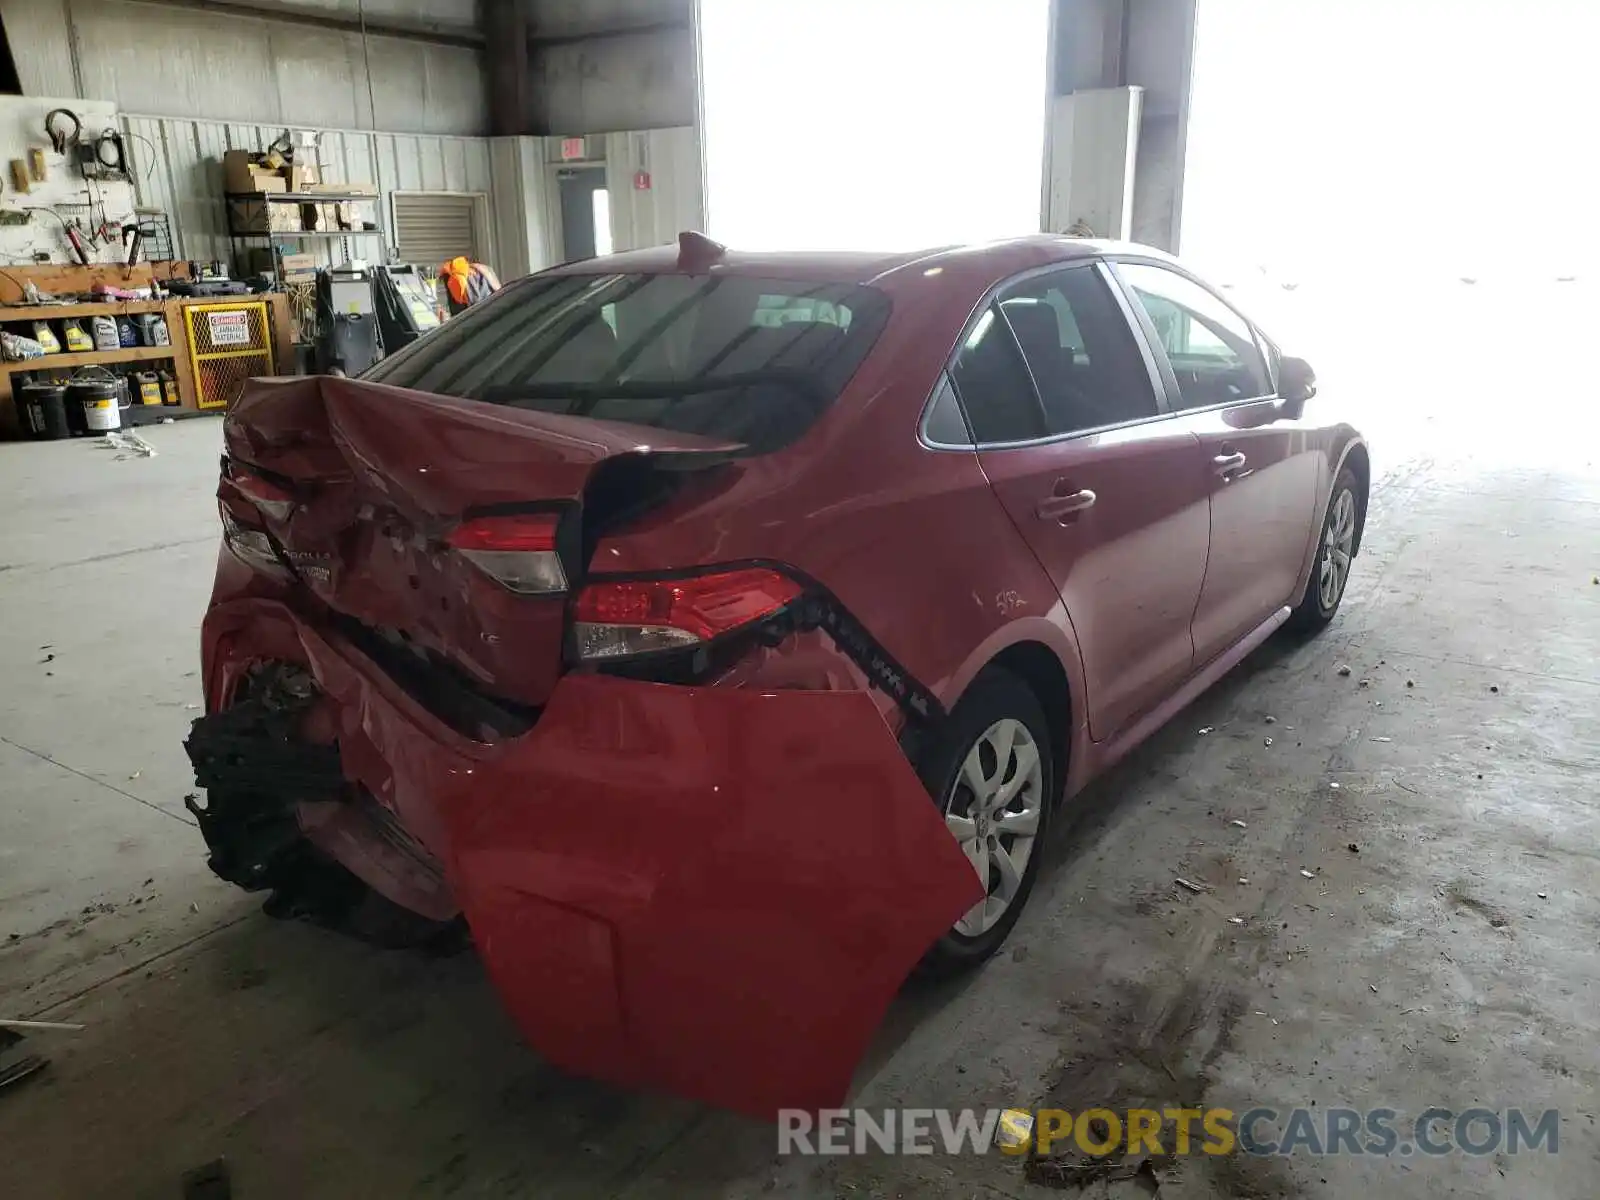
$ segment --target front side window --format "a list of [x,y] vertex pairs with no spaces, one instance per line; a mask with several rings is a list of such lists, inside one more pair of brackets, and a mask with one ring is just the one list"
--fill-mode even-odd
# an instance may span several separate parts
[[1024,280],[1002,292],[1000,308],[1014,332],[1038,390],[1049,434],[1067,434],[1155,416],[1159,411],[1149,372],[1128,322],[1098,271],[1089,266],[1077,266]]
[[880,292],[860,285],[745,277],[662,274],[533,277],[513,284],[370,370],[362,378],[380,383],[505,405],[689,432],[743,443],[750,453],[767,453],[798,439],[837,397],[876,341],[889,316],[889,300]]
[[1249,324],[1213,294],[1190,279],[1164,267],[1147,264],[1122,263],[1116,269],[1147,314],[1177,378],[1181,408],[1190,409],[1261,397],[1271,391],[1265,364]]

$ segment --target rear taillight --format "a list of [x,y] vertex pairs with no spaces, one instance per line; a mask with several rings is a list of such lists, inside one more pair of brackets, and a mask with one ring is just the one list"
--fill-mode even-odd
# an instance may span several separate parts
[[555,594],[567,591],[567,578],[557,547],[558,514],[545,512],[476,517],[458,526],[448,537],[448,544],[477,567],[510,591],[520,594]]
[[244,525],[230,512],[226,504],[220,504],[219,508],[223,530],[224,543],[234,555],[247,565],[260,571],[274,575],[288,577],[289,572],[278,556],[267,533],[263,530]]
[[784,575],[764,567],[713,571],[673,579],[640,581],[595,581],[584,587],[574,603],[574,635],[578,656],[584,660],[609,659],[688,647],[703,643],[774,615],[799,596],[802,587]]
[[269,518],[280,521],[285,520],[292,514],[296,504],[295,496],[284,487],[235,465],[229,475],[229,480],[242,496]]

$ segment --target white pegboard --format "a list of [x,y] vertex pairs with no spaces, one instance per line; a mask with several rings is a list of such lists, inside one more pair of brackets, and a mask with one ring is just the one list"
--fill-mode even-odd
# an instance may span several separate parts
[[[0,210],[32,210],[29,224],[0,226],[0,264],[32,264],[36,252],[47,252],[54,263],[76,262],[59,217],[92,227],[104,219],[115,225],[134,220],[135,201],[133,185],[126,181],[86,181],[70,154],[56,155],[43,124],[49,111],[61,107],[75,112],[82,124],[82,138],[92,142],[104,130],[120,130],[114,103],[81,99],[0,96]],[[31,148],[44,151],[47,178],[42,182],[31,181],[26,195],[15,190],[8,166],[12,159],[28,160]],[[86,246],[93,262],[122,262],[125,252],[118,241]],[[134,147],[127,147],[128,158],[137,160]]]

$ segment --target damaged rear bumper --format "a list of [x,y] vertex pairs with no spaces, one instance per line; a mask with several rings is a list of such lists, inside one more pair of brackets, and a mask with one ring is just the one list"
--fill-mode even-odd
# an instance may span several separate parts
[[204,639],[207,693],[213,715],[255,664],[281,661],[306,668],[319,696],[305,718],[313,743],[335,744],[343,779],[411,844],[405,853],[422,864],[404,880],[406,859],[364,846],[350,796],[306,795],[296,821],[312,842],[390,898],[438,918],[460,909],[504,1003],[533,1047],[560,1066],[620,1084],[656,1088],[753,1114],[837,1105],[889,1001],[930,944],[979,899],[982,889],[867,693],[679,687],[591,675],[565,676],[529,733],[490,745],[470,740],[441,723],[350,643],[313,628],[277,601],[251,599],[221,604],[207,616]]

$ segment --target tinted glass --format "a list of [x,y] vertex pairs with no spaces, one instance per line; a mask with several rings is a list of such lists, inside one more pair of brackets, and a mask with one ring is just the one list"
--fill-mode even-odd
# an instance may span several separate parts
[[974,438],[980,443],[1032,440],[1045,436],[1046,428],[1040,404],[1026,366],[1007,321],[1000,316],[998,307],[990,306],[973,325],[957,355],[951,374]]
[[774,450],[801,435],[837,396],[878,338],[890,306],[883,293],[856,285],[723,276],[610,275],[531,278],[511,285],[367,372],[365,380],[530,409],[632,423],[740,441],[757,453]]
[[1265,365],[1249,324],[1213,294],[1184,276],[1162,267],[1144,264],[1119,264],[1118,270],[1148,314],[1178,380],[1182,408],[1196,408],[1266,395],[1271,391]]
[[927,436],[934,444],[946,446],[963,446],[972,444],[972,438],[963,417],[952,384],[947,376],[942,375],[933,395],[924,428]]
[[1015,334],[1036,383],[1050,434],[1070,433],[1157,415],[1158,408],[1147,365],[1124,315],[1099,273],[1091,267],[1077,267],[1029,279],[1005,291],[1000,306]]

